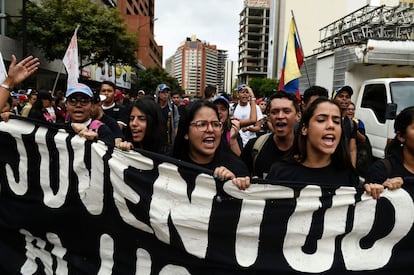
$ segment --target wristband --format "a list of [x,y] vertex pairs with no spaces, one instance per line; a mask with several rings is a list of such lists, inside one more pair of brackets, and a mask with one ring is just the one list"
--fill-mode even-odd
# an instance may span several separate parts
[[256,98],[254,97],[249,100],[251,101],[256,101]]
[[1,84],[0,85],[1,87],[8,90],[10,92],[12,92],[12,88],[9,86],[3,83]]

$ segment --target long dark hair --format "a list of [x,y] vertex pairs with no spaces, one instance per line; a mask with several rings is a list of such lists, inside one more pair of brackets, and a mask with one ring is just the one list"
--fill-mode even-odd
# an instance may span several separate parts
[[414,106],[406,108],[399,113],[396,118],[394,122],[394,129],[396,136],[392,140],[388,146],[386,147],[385,152],[386,157],[393,155],[401,161],[403,160],[403,147],[401,142],[398,138],[398,136],[403,138],[406,136],[407,128],[409,125],[413,123],[414,119]]
[[[159,153],[165,153],[166,149],[167,134],[166,127],[159,105],[151,98],[146,97],[136,100],[132,106],[130,112],[135,107],[145,114],[147,123],[145,135],[141,143],[143,149],[154,152]],[[126,139],[131,141],[133,143],[131,132],[127,131],[126,135]]]
[[[285,159],[292,162],[296,162],[303,163],[307,158],[308,154],[306,148],[307,141],[308,135],[302,135],[302,128],[308,128],[310,120],[314,115],[317,108],[321,103],[327,102],[334,105],[338,107],[339,113],[341,113],[340,106],[334,101],[324,97],[316,98],[303,114],[297,131],[296,131],[294,144],[293,144],[292,148]],[[341,130],[342,128],[341,137],[339,143],[335,151],[332,156],[332,164],[340,168],[347,168],[354,169],[351,160],[349,150],[349,145],[347,145],[344,132],[344,124],[341,118]]]
[[[175,139],[173,150],[173,157],[180,159],[184,159],[188,156],[189,152],[189,141],[184,137],[189,133],[190,124],[194,118],[195,114],[203,107],[207,107],[213,109],[217,116],[218,120],[219,116],[217,108],[214,104],[209,101],[205,100],[197,100],[190,105],[184,114],[180,119],[178,127],[177,135]],[[221,141],[217,150],[221,150],[222,146]]]

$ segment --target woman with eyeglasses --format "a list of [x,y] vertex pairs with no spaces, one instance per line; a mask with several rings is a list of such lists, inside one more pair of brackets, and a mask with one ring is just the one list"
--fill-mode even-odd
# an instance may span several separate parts
[[80,83],[72,87],[68,87],[66,94],[66,107],[69,118],[69,122],[75,132],[89,140],[94,140],[99,139],[109,146],[114,146],[114,136],[109,128],[104,124],[98,120],[93,120],[92,117],[93,92],[89,87]]
[[212,102],[200,100],[193,103],[191,106],[180,119],[178,130],[173,149],[173,157],[177,158],[184,161],[199,165],[214,171],[214,176],[219,179],[226,180],[231,179],[233,183],[237,185],[239,189],[244,190],[250,185],[250,179],[248,176],[248,170],[246,166],[228,147],[221,144],[222,124],[219,119],[219,115],[216,107]]

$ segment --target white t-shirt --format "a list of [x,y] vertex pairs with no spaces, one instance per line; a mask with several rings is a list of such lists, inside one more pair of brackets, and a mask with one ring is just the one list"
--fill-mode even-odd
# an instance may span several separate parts
[[[250,104],[245,105],[247,106],[242,106],[239,104],[237,104],[236,108],[235,108],[233,116],[239,119],[240,120],[244,120],[249,119],[250,115]],[[243,147],[244,147],[251,138],[255,138],[257,133],[249,131],[244,131],[240,130],[239,132],[242,139]],[[258,106],[256,106],[257,120],[261,120],[263,116]]]

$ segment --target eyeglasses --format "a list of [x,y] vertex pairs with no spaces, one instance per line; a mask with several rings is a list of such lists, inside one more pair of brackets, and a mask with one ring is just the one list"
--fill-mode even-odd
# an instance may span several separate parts
[[68,104],[72,106],[76,106],[78,102],[79,102],[81,106],[85,106],[89,104],[92,100],[91,98],[82,98],[78,99],[73,97],[74,98],[68,98],[67,100]]
[[200,121],[191,122],[190,125],[193,125],[198,129],[196,130],[203,131],[203,132],[208,130],[208,126],[211,125],[212,129],[215,130],[221,130],[222,126],[222,124],[220,121],[216,121],[198,120]]

